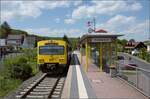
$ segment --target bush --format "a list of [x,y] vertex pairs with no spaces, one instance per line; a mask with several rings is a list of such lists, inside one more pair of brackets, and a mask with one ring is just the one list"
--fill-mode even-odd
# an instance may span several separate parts
[[26,63],[21,63],[23,64],[17,64],[13,67],[12,72],[13,70],[12,75],[13,78],[18,78],[24,80],[25,80],[30,77],[32,76],[32,69],[30,65]]
[[17,63],[18,58],[7,58],[4,62],[5,69],[4,67],[3,73],[2,73],[5,78],[10,78],[12,74],[12,71],[13,65]]
[[18,87],[22,82],[22,81],[27,79],[38,72],[38,70],[36,66],[36,49],[30,49],[24,50],[23,48],[23,53],[18,56],[11,58],[12,57],[7,57],[4,61],[4,68],[5,69],[1,70],[0,75],[0,99],[12,90]]
[[18,59],[18,63],[21,63],[19,64],[23,63],[27,63],[27,59],[23,57],[21,57]]
[[7,59],[5,62],[7,77],[17,78],[18,79],[25,80],[30,77],[32,76],[32,69],[30,65],[30,64],[27,63],[27,59],[22,56],[23,57],[19,57],[14,59]]
[[28,61],[36,61],[37,51],[37,49],[23,49],[24,56],[26,57]]

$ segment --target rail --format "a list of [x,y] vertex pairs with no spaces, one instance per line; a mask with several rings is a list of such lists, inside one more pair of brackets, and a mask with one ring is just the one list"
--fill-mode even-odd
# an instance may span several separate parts
[[20,99],[31,98],[36,98],[34,99],[41,98],[47,99],[52,98],[60,98],[61,96],[62,91],[65,80],[65,77],[61,76],[56,76],[56,77],[52,75],[52,77],[50,76],[48,75],[50,74],[44,73],[41,77],[32,83],[28,86],[27,87],[27,88],[23,90],[17,95],[16,94],[16,98]]
[[137,64],[137,66],[133,66],[125,63],[121,61],[118,61],[116,62],[117,66],[117,75],[121,78],[128,82],[128,83],[134,87],[142,93],[150,98],[150,71],[139,67],[142,67]]

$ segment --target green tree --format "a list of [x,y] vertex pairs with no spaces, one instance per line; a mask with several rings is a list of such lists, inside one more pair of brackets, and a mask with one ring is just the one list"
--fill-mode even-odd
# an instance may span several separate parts
[[0,26],[0,38],[5,38],[6,36],[6,30]]
[[4,23],[0,26],[6,29],[11,29],[9,25],[5,20]]
[[135,42],[135,40],[134,39],[130,39],[129,42]]
[[7,22],[5,21],[0,27],[0,38],[5,38],[9,35],[7,34],[10,34],[11,30],[11,28]]
[[140,58],[141,58],[145,60],[147,59],[147,54],[148,56],[146,49],[147,48],[144,48],[140,49],[140,56],[139,54]]
[[65,41],[69,44],[71,44],[67,36],[68,35],[64,35],[63,40]]
[[118,51],[124,51],[124,47],[127,43],[128,41],[125,39],[122,40],[118,39],[117,38],[118,47]]
[[128,41],[126,39],[122,39],[124,40],[121,40],[121,43],[124,47],[126,45]]

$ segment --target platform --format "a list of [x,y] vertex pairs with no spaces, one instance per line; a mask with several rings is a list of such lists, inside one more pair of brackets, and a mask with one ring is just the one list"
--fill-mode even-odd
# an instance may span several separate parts
[[86,98],[84,99],[91,98],[96,98],[96,96],[91,85],[89,80],[86,75],[83,69],[80,65],[78,58],[76,54],[73,54],[74,63],[71,63],[70,67],[69,65],[69,68],[66,80],[62,94],[62,97],[60,98],[65,99],[77,99]]
[[[116,77],[117,78],[113,78],[108,74],[104,72],[99,72],[99,71],[98,67],[94,64],[93,65],[92,60],[89,59],[89,64],[88,72],[86,72],[82,69],[84,68],[83,66],[85,65],[78,63],[74,65],[70,65],[68,75],[66,81],[63,92],[62,98],[99,98],[103,99],[105,98],[118,99],[122,98],[127,99],[148,99],[148,98],[132,87],[130,86],[122,80]],[[80,53],[76,51],[77,52],[74,52],[75,57],[75,61],[79,61]],[[83,58],[82,63],[86,62],[84,61],[85,58],[83,55],[82,60]]]

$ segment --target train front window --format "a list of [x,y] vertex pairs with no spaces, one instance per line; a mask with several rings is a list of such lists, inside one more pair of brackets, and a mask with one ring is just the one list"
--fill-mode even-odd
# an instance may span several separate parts
[[56,46],[52,45],[54,46],[40,46],[39,49],[39,54],[44,55],[63,55],[64,53],[64,47],[62,46]]

